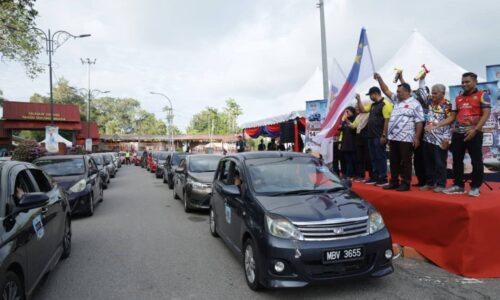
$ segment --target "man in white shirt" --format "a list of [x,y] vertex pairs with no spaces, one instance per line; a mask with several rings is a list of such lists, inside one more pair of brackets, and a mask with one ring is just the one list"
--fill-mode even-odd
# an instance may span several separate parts
[[406,83],[398,85],[396,94],[392,93],[379,74],[375,72],[374,77],[378,82],[382,91],[393,102],[394,107],[389,120],[388,132],[384,133],[387,137],[389,141],[391,178],[390,183],[383,188],[387,190],[394,189],[398,191],[407,191],[411,189],[412,164],[413,150],[420,146],[420,138],[423,130],[424,114],[421,104],[416,99],[412,97],[412,90],[410,85]]

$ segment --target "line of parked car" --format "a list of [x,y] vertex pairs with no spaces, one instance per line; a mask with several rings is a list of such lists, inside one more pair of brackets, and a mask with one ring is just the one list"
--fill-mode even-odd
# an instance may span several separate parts
[[46,274],[52,270],[60,259],[66,258],[70,255],[72,234],[71,226],[72,216],[79,215],[93,216],[96,205],[105,199],[103,190],[109,187],[110,179],[115,177],[121,164],[117,153],[97,153],[89,155],[64,155],[40,157],[32,163],[13,161],[0,161],[0,218],[2,225],[0,231],[0,289],[2,299],[29,299],[37,285]]
[[241,261],[248,286],[252,289],[286,287],[300,287],[313,283],[329,283],[347,279],[383,277],[394,272],[392,261],[393,257],[391,236],[385,225],[382,217],[374,207],[351,190],[350,182],[342,180],[333,173],[316,158],[306,154],[286,152],[251,152],[224,156],[216,155],[196,155],[158,151],[139,158],[136,163],[163,180],[172,191],[175,199],[180,199],[186,212],[196,209],[209,210],[209,231],[215,237],[220,237],[224,242]]

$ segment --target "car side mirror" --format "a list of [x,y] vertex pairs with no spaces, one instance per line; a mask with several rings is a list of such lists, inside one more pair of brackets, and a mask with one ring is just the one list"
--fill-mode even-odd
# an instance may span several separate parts
[[96,169],[91,169],[90,168],[89,173],[90,176],[98,174],[99,171]]
[[19,201],[18,205],[17,205],[20,210],[27,210],[40,207],[44,205],[49,201],[49,197],[44,193],[40,192],[35,192],[37,193],[28,193],[23,195]]
[[185,169],[181,167],[177,167],[175,170],[176,173],[183,173]]
[[222,191],[225,195],[232,196],[240,196],[241,194],[239,187],[236,185],[225,185],[222,187]]

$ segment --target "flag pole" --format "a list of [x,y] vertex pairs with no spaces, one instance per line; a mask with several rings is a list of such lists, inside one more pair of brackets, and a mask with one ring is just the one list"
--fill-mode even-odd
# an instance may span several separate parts
[[368,37],[366,33],[366,28],[363,27],[363,28],[365,31],[365,36],[367,43],[368,48],[370,49],[369,54],[370,52],[370,59],[373,71],[373,73],[375,73],[375,69],[373,57],[371,49],[369,42]]
[[328,100],[329,96],[328,73],[327,51],[326,44],[326,34],[325,23],[324,8],[324,4],[323,0],[319,0],[319,2],[317,5],[320,11],[320,16],[321,36],[321,40],[322,62],[323,84],[323,95],[325,100]]

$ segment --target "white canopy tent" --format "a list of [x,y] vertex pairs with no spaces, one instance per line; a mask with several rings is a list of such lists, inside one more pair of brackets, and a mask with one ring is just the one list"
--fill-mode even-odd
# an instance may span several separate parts
[[[73,144],[72,142],[68,140],[61,136],[61,135],[58,134],[54,136],[56,142],[59,143],[64,143],[67,147],[71,147]],[[44,140],[40,142],[40,144],[43,143],[48,144],[46,143],[47,139],[46,137]]]
[[[421,69],[423,63],[430,71],[426,77],[426,84],[430,87],[434,84],[440,83],[446,86],[461,84],[461,75],[467,71],[463,68],[452,61],[437,49],[415,29],[409,38],[391,59],[390,59],[377,71],[388,85],[390,89],[395,92],[397,86],[393,82],[395,74],[394,68],[398,68],[403,69],[403,74],[404,78],[414,89],[418,88],[418,84],[413,79]],[[359,84],[356,90],[362,95],[366,94],[370,87],[375,86],[379,84],[372,78],[370,78]],[[484,80],[478,78],[479,82]]]

